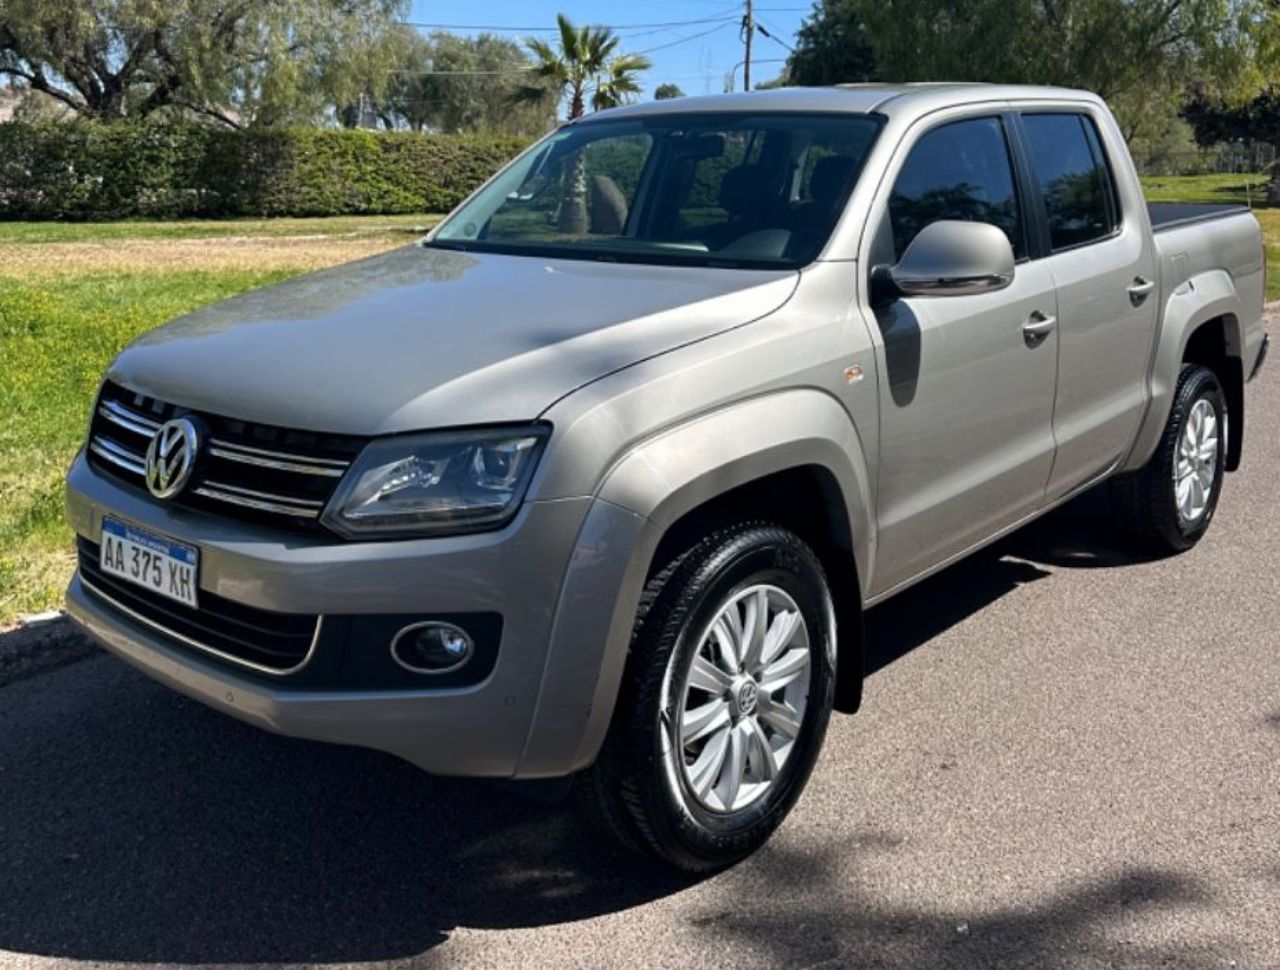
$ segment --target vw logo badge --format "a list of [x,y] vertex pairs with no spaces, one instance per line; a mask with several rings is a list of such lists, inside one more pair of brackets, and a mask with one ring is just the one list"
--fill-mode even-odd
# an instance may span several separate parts
[[158,429],[147,450],[145,458],[145,472],[147,488],[158,499],[168,499],[180,492],[188,482],[194,469],[199,443],[199,430],[193,421],[184,416],[166,422]]

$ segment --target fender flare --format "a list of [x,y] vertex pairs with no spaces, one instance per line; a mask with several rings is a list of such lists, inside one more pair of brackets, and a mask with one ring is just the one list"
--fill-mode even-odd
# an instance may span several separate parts
[[[1118,471],[1131,471],[1143,467],[1150,459],[1158,444],[1170,412],[1183,357],[1192,334],[1203,324],[1216,319],[1222,319],[1226,342],[1225,355],[1231,359],[1242,360],[1244,343],[1241,322],[1241,302],[1232,277],[1225,270],[1217,269],[1195,275],[1179,286],[1166,302],[1148,376],[1150,398],[1131,451]],[[1233,437],[1243,432],[1243,414],[1230,430]]]
[[[868,471],[860,438],[848,413],[833,396],[815,389],[796,389],[749,399],[693,418],[645,439],[623,454],[604,477],[578,536],[558,601],[539,700],[516,776],[549,777],[584,769],[595,759],[611,721],[621,683],[638,605],[658,546],[668,528],[686,514],[730,490],[775,473],[813,465],[828,471],[839,488],[851,534],[844,538],[856,564],[861,605],[874,557],[875,534]],[[612,609],[585,609],[585,603],[612,602]]]

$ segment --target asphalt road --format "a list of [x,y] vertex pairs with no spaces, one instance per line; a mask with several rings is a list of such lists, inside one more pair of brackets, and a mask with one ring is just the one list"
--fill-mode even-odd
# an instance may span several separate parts
[[787,825],[758,857],[704,882],[675,878],[596,839],[568,807],[535,804],[499,786],[428,778],[386,756],[263,735],[165,690],[104,655],[0,688],[0,969],[72,964],[377,964],[512,966],[1203,967],[1280,967],[1280,607],[1277,603],[1280,361],[1252,385],[1244,469],[1231,477],[1210,536],[1190,554],[1166,561],[1136,562],[1110,534],[1104,497],[1092,495],[871,613],[875,668],[860,715],[836,718],[811,786]]

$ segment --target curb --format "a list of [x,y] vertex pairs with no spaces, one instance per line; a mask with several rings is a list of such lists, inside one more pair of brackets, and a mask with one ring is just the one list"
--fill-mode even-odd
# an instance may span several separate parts
[[100,649],[75,628],[63,613],[51,613],[23,619],[16,627],[0,631],[0,688],[56,669],[98,654]]

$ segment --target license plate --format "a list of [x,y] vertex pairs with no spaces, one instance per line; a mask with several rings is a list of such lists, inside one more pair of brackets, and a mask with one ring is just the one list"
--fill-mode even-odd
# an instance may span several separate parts
[[199,553],[197,549],[166,537],[108,517],[103,517],[100,567],[104,573],[115,576],[191,607],[197,608],[196,586]]

